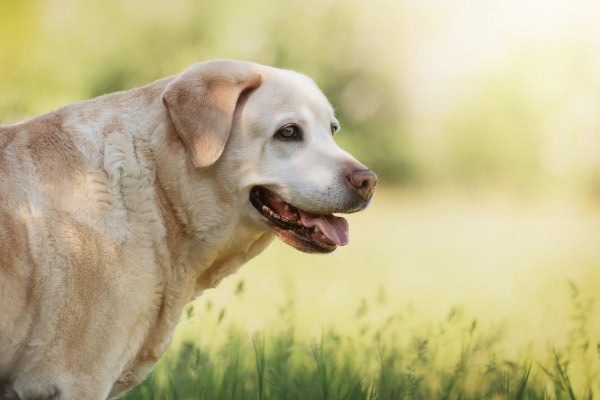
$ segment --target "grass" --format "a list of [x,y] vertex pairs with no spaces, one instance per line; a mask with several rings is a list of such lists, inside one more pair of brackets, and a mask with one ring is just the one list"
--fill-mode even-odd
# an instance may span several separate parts
[[[398,341],[404,319],[400,313],[390,316],[389,323],[374,327],[369,334],[353,336],[343,335],[333,329],[322,332],[319,337],[308,340],[298,338],[293,325],[282,323],[279,327],[249,335],[233,325],[222,325],[215,333],[224,340],[204,348],[191,341],[185,341],[171,350],[148,379],[128,394],[128,399],[321,399],[325,400],[406,399],[591,399],[598,392],[597,369],[586,370],[591,376],[575,385],[573,379],[576,370],[585,370],[598,360],[597,346],[553,348],[544,356],[509,360],[502,357],[502,343],[505,338],[495,330],[483,331],[475,319],[469,319],[460,310],[452,309],[446,318],[433,325],[421,326],[414,332],[404,332],[404,340]],[[590,342],[592,337],[579,336],[583,332],[574,330],[569,332],[575,342]],[[196,317],[189,311],[183,324]],[[583,312],[574,301],[573,312]],[[587,320],[590,315],[577,314]]]
[[600,320],[595,298],[600,279],[598,220],[595,210],[552,199],[527,201],[487,196],[467,199],[450,195],[421,198],[397,192],[383,192],[371,210],[350,219],[354,244],[329,256],[305,256],[279,244],[185,309],[172,346],[146,381],[124,396],[128,399],[589,399],[600,392]]

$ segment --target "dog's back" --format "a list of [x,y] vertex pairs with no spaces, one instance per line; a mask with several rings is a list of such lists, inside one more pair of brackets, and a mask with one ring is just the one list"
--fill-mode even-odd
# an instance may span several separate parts
[[[136,107],[130,103],[140,103],[138,119],[150,125],[148,101],[141,96],[142,90],[138,89],[67,106],[53,112],[13,125],[0,127],[0,378],[6,387],[17,375],[37,395],[52,397],[55,393],[55,386],[44,387],[44,382],[59,382],[66,378],[62,371],[73,367],[50,364],[58,361],[83,365],[94,365],[78,359],[78,354],[96,354],[98,363],[114,363],[116,354],[123,354],[124,348],[113,352],[104,348],[111,334],[107,330],[119,325],[119,316],[124,313],[150,319],[147,313],[158,313],[158,304],[148,310],[142,305],[136,310],[135,293],[155,292],[161,278],[156,272],[139,270],[136,266],[154,266],[166,251],[159,244],[165,236],[155,196],[153,163],[148,136],[149,127],[136,125]],[[90,385],[101,380],[90,376]],[[159,103],[161,98],[153,91],[154,99]],[[56,371],[56,376],[46,376],[50,371]],[[93,319],[85,316],[93,311]],[[98,373],[90,370],[83,375]],[[123,321],[123,330],[129,329]],[[115,381],[112,376],[104,380]]]

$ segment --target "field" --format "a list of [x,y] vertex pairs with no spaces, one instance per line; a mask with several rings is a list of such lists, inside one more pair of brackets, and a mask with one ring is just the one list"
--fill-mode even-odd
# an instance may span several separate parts
[[600,214],[594,206],[567,196],[523,196],[500,191],[480,193],[381,190],[369,211],[350,216],[351,244],[327,256],[305,255],[278,243],[215,288],[187,307],[169,351],[146,382],[125,396],[130,399],[520,399],[590,399],[600,394],[600,321],[596,289],[600,282]]
[[350,217],[351,244],[327,256],[306,255],[278,243],[185,309],[171,347],[147,381],[125,396],[131,399],[589,399],[600,396],[600,155],[600,1],[440,0],[298,0],[224,1],[216,0],[127,1],[21,0],[0,2],[0,124],[11,124],[69,103],[139,86],[178,73],[193,63],[218,58],[249,60],[302,72],[312,77],[331,101],[343,129],[335,138],[341,146],[378,173],[381,184],[371,209]]

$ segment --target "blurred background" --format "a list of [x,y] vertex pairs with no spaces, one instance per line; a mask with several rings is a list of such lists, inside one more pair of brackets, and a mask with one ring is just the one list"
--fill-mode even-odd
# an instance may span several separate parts
[[52,109],[62,104],[147,83],[162,76],[175,74],[193,62],[214,58],[240,58],[293,69],[312,75],[334,103],[345,130],[338,140],[378,172],[384,185],[487,187],[496,186],[529,193],[542,189],[568,189],[594,196],[600,192],[598,169],[600,163],[599,142],[600,29],[595,18],[599,10],[594,1],[541,0],[515,1],[377,0],[373,2],[322,0],[259,1],[253,2],[204,0],[142,1],[104,1],[82,3],[71,0],[7,0],[0,5],[0,91],[0,111],[4,123]]
[[[600,44],[599,3],[592,0],[504,0],[500,1],[438,0],[258,0],[254,2],[213,0],[112,0],[84,2],[72,0],[3,0],[0,4],[0,123],[9,123],[59,107],[63,104],[137,86],[177,73],[194,62],[216,58],[245,59],[303,72],[313,77],[332,102],[343,127],[337,142],[378,173],[380,181],[373,205],[363,213],[350,216],[351,244],[327,256],[304,255],[278,243],[198,301],[195,309],[215,314],[213,322],[237,324],[248,332],[281,328],[282,310],[293,306],[294,325],[299,337],[311,337],[329,327],[358,336],[395,314],[411,315],[411,321],[397,325],[400,336],[462,309],[490,331],[502,331],[507,357],[520,350],[543,351],[551,345],[573,345],[573,331],[584,330],[588,348],[596,348],[600,334],[597,294],[600,281]],[[183,323],[178,335],[211,341],[201,320]],[[367,322],[356,322],[368,314]]]

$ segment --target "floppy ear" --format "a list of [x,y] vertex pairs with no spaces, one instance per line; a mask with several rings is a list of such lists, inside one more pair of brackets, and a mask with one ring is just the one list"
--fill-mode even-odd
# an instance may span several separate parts
[[221,155],[227,142],[232,125],[233,117],[240,95],[245,91],[254,89],[261,85],[262,78],[253,63],[225,60],[219,60],[194,65],[184,71],[171,82],[167,86],[162,95],[162,100],[177,131],[187,147],[188,153],[196,167],[206,167],[215,163]]

